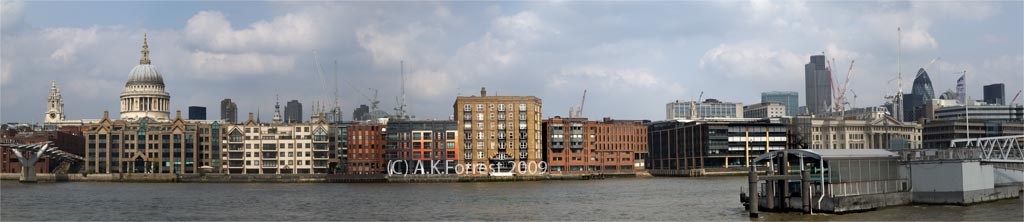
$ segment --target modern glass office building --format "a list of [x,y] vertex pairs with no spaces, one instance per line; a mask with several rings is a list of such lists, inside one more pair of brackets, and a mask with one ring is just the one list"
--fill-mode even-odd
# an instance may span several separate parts
[[788,91],[772,91],[770,92],[765,92],[761,93],[761,103],[777,102],[781,104],[786,107],[786,116],[798,116],[800,111],[799,106],[799,99],[798,92]]

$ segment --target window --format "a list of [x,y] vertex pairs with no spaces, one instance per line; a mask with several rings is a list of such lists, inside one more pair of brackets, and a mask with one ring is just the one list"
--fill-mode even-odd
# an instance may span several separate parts
[[482,121],[483,119],[484,121],[484,117],[483,113],[479,113],[477,114],[478,118],[477,119]]
[[482,159],[483,157],[483,152],[478,152],[477,154],[477,158]]
[[505,105],[503,104],[499,104],[498,107],[498,111],[505,111]]
[[477,111],[483,111],[483,104],[477,104]]
[[471,105],[467,104],[465,104],[464,107],[464,111],[471,111]]
[[519,104],[519,111],[526,111],[526,104]]
[[327,141],[326,135],[326,131],[322,129],[317,129],[315,133],[314,131],[314,138],[313,136],[314,141]]

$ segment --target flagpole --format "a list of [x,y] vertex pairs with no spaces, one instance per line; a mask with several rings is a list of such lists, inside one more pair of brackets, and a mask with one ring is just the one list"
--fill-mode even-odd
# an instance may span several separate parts
[[964,92],[963,98],[965,105],[965,110],[967,127],[966,136],[969,143],[970,141],[970,131],[969,110],[969,101],[967,87],[967,80],[966,76],[967,74],[967,70],[963,70],[963,77],[964,81],[963,86]]

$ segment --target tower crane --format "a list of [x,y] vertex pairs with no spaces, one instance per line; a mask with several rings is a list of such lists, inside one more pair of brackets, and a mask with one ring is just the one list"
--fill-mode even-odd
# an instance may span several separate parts
[[1011,102],[1007,104],[1011,106],[1017,101],[1018,98],[1024,90],[1019,90],[1011,101]]
[[834,57],[831,61],[826,59],[826,69],[829,74],[833,96],[833,111],[837,112],[841,111],[845,111],[844,104],[847,104],[845,100],[846,98],[845,94],[848,88],[848,85],[854,64],[855,64],[855,60],[851,60],[845,80],[840,88],[835,87],[840,83],[834,81],[833,66],[836,65]]
[[396,97],[396,106],[394,109],[396,117],[404,119],[408,118],[406,108],[407,106],[405,98],[406,98],[405,89],[404,63],[404,60],[400,61],[401,71],[400,70],[401,90],[401,95]]
[[856,60],[851,60],[850,66],[844,82],[841,89],[839,89],[839,93],[837,97],[836,98],[836,111],[845,111],[845,109],[842,105],[846,103],[846,96],[845,94],[848,88],[848,85],[852,71],[855,61]]
[[856,108],[856,104],[857,94],[851,89],[849,89],[849,91],[853,96],[853,101],[851,102],[847,102],[844,104],[849,104],[850,106],[850,108]]
[[585,103],[586,96],[587,90],[584,90],[580,106],[577,108],[575,116],[578,118],[582,118],[582,113]]

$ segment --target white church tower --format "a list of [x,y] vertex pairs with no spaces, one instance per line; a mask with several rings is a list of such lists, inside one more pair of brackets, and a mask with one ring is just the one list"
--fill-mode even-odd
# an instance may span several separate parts
[[63,110],[64,104],[63,105],[60,89],[56,87],[55,81],[51,81],[51,90],[47,100],[48,107],[44,118],[44,124],[56,124],[62,122],[65,118]]

